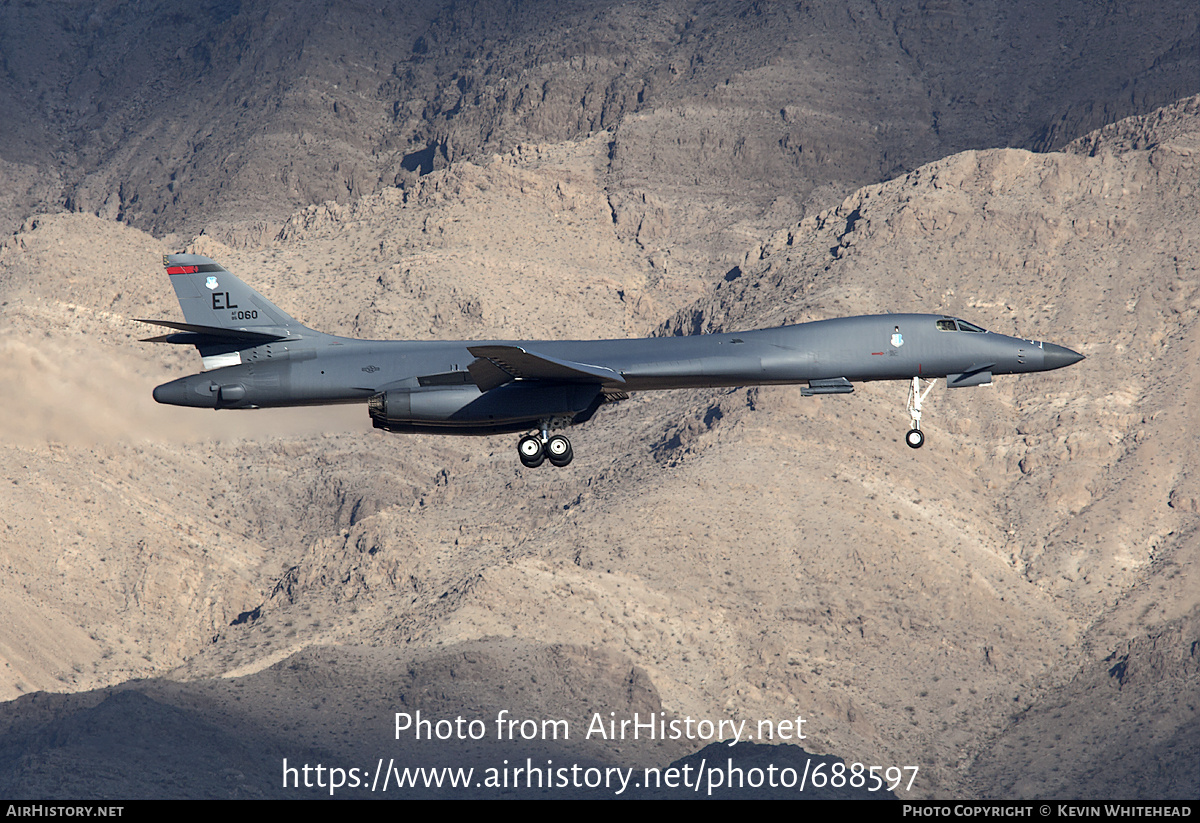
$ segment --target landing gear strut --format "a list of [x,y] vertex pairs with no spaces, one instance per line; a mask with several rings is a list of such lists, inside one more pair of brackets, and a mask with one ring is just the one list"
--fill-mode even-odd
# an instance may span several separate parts
[[905,434],[905,442],[910,448],[915,449],[921,448],[925,441],[925,437],[920,428],[922,402],[932,390],[935,384],[934,380],[928,381],[929,385],[922,392],[920,377],[913,377],[909,392],[907,407],[912,423],[912,428]]
[[529,468],[537,468],[547,459],[556,467],[566,467],[573,459],[573,448],[568,438],[562,435],[549,435],[550,421],[542,421],[539,433],[525,435],[518,441],[518,453],[522,464]]

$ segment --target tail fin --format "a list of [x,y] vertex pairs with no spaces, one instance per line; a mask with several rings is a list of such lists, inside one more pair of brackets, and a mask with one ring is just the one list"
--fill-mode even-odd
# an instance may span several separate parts
[[186,321],[146,320],[140,321],[181,331],[143,341],[195,345],[201,354],[206,370],[240,363],[242,350],[279,340],[319,336],[316,332],[300,323],[211,259],[194,254],[171,254],[162,258]]
[[286,336],[289,329],[298,331],[305,328],[298,322],[214,261],[204,256],[188,254],[164,255],[163,261],[187,323],[191,325],[233,330],[281,332]]

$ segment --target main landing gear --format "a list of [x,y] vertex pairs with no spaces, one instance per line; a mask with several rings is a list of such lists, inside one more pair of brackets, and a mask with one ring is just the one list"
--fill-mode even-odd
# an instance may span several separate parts
[[912,423],[912,428],[905,434],[905,442],[911,449],[919,449],[925,443],[925,437],[920,428],[922,402],[932,390],[936,381],[932,380],[927,381],[929,385],[922,392],[920,377],[913,377],[909,392],[907,407]]
[[569,439],[562,435],[549,436],[549,421],[543,422],[540,433],[524,435],[518,442],[518,453],[522,464],[529,468],[537,468],[547,459],[556,467],[566,467],[573,459],[573,450]]

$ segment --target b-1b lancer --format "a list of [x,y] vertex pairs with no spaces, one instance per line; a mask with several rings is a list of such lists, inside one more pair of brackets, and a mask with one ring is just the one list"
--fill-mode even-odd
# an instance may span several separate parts
[[375,427],[392,432],[471,435],[524,432],[517,445],[520,462],[533,469],[546,461],[564,467],[574,458],[570,440],[551,431],[587,422],[602,405],[624,399],[634,391],[763,385],[802,384],[801,395],[845,394],[861,381],[901,380],[909,383],[907,411],[912,423],[904,439],[913,450],[924,445],[920,407],[937,379],[944,378],[948,387],[988,385],[994,375],[1046,371],[1077,363],[1083,356],[1065,347],[993,333],[954,317],[925,314],[894,314],[837,318],[755,331],[655,338],[581,341],[370,341],[326,335],[302,325],[212,260],[197,254],[164,255],[164,263],[186,321],[143,320],[175,331],[148,341],[195,345],[202,357],[204,372],[159,385],[152,394],[158,403],[218,409],[242,409],[366,402]]

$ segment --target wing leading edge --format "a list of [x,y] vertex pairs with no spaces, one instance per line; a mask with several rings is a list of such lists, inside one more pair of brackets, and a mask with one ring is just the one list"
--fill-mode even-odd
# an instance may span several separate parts
[[477,358],[467,368],[480,390],[485,392],[515,380],[539,380],[566,383],[598,384],[608,388],[621,388],[627,383],[619,373],[610,368],[565,360],[534,352],[520,346],[496,345],[468,346],[468,351]]

